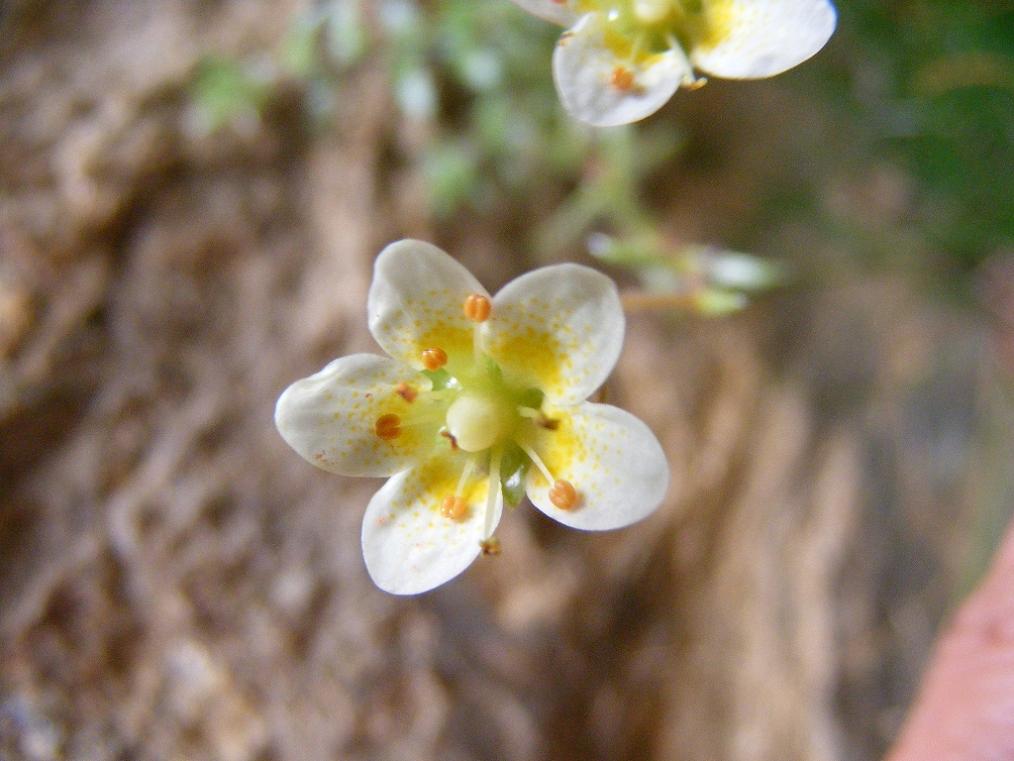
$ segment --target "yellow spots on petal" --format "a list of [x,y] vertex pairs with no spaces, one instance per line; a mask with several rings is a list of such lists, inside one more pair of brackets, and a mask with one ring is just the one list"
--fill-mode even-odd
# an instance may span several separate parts
[[489,322],[496,327],[488,334],[484,345],[489,354],[503,369],[505,378],[517,386],[538,388],[551,399],[564,397],[568,390],[577,387],[585,387],[589,380],[588,374],[597,370],[601,366],[593,355],[599,345],[593,333],[601,326],[576,319],[570,310],[537,297],[532,297],[498,308]]
[[703,0],[702,5],[702,12],[696,16],[687,19],[686,26],[686,34],[690,48],[696,47],[707,48],[713,47],[720,43],[728,37],[733,28],[736,10],[736,4],[731,0]]
[[[572,417],[564,411],[553,412],[551,418],[557,426],[552,429],[537,429],[534,439],[534,447],[542,458],[548,469],[557,480],[565,480],[579,467],[584,468],[588,466],[590,454],[582,438],[576,429]],[[551,486],[540,473],[535,476],[547,486]]]
[[573,365],[567,349],[577,349],[577,344],[567,341],[566,337],[530,326],[518,327],[513,330],[501,332],[487,347],[491,356],[499,363],[506,373],[510,373],[524,385],[533,386],[551,394],[561,389]]
[[464,363],[471,363],[473,356],[473,326],[465,321],[462,314],[462,319],[457,323],[436,323],[419,332],[414,339],[414,356],[418,357],[425,367],[432,370],[445,365],[439,364],[435,367],[430,367],[423,355],[429,350],[438,348],[446,358],[444,362],[452,374]]
[[419,393],[416,385],[404,382],[379,385],[369,389],[350,389],[342,393],[329,417],[334,431],[334,442],[329,451],[329,461],[320,461],[324,466],[330,462],[353,461],[368,469],[387,469],[384,463],[399,462],[411,458],[424,447],[436,434],[436,425],[419,424],[420,402],[413,403]]
[[459,482],[466,462],[464,458],[446,451],[442,456],[435,456],[415,468],[413,482],[407,486],[400,500],[392,504],[392,509],[396,512],[405,510],[432,513],[435,520],[442,521],[448,519],[461,523],[472,517],[473,511],[470,506],[484,503],[487,495],[488,479],[481,477],[473,478],[458,491]]
[[421,352],[432,347],[439,347],[448,353],[452,366],[456,355],[464,351],[471,352],[473,324],[468,321],[462,311],[462,304],[468,294],[452,289],[436,289],[430,288],[407,294],[401,294],[400,310],[384,323],[382,330],[383,339],[382,343],[391,355],[416,367],[421,367]]

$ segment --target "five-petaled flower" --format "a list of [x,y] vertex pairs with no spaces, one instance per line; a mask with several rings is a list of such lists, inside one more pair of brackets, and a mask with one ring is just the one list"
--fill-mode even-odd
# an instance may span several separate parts
[[553,73],[562,103],[575,118],[596,126],[616,126],[648,117],[666,103],[681,85],[691,87],[704,83],[694,76],[693,68],[720,78],[749,79],[774,76],[807,60],[824,46],[836,26],[836,11],[829,0],[513,0],[528,11],[570,28],[559,39],[553,58]]
[[378,256],[368,299],[369,329],[390,358],[363,353],[339,358],[314,375],[295,382],[279,397],[274,418],[283,437],[299,454],[318,467],[347,476],[391,476],[368,504],[362,528],[362,546],[368,571],[378,586],[395,594],[413,594],[428,590],[463,572],[480,553],[497,554],[500,546],[494,536],[505,501],[516,505],[524,492],[538,509],[568,526],[595,531],[622,527],[646,517],[662,502],[670,471],[659,442],[643,422],[616,407],[585,401],[610,373],[621,350],[625,321],[615,284],[603,274],[573,263],[544,267],[517,278],[492,297],[465,268],[440,249],[421,241],[405,240],[390,245]]

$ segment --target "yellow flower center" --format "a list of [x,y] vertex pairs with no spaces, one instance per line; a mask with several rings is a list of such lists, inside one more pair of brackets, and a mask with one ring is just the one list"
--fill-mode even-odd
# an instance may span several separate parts
[[571,0],[579,12],[599,12],[606,25],[606,44],[619,60],[635,65],[643,65],[656,55],[667,52],[677,46],[688,52],[694,48],[714,46],[728,35],[733,8],[731,0]]
[[[395,447],[407,432],[431,437],[432,446],[422,459],[422,463],[440,463],[439,472],[461,467],[459,476],[453,484],[443,477],[436,480],[440,485],[439,513],[448,520],[465,522],[474,514],[467,498],[473,484],[484,477],[489,479],[482,544],[484,554],[497,554],[499,545],[492,538],[492,517],[502,493],[506,493],[509,481],[522,488],[529,465],[537,468],[551,488],[548,495],[553,505],[566,511],[580,508],[582,495],[569,481],[555,478],[535,448],[539,431],[556,433],[560,422],[543,412],[544,393],[513,378],[506,378],[500,367],[484,353],[478,326],[490,318],[492,306],[487,296],[472,294],[464,301],[463,315],[476,325],[471,346],[464,341],[436,345],[437,337],[419,353],[424,375],[429,379],[421,388],[407,380],[395,385],[391,400],[396,410],[379,415],[373,428],[376,437]],[[549,337],[524,334],[511,343],[518,355],[527,359],[541,355],[534,348]]]

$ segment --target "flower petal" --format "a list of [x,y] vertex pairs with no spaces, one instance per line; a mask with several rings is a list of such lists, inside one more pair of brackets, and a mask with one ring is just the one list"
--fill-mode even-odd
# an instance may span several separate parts
[[532,14],[561,25],[568,26],[576,20],[577,14],[569,8],[566,0],[512,0],[518,5]]
[[836,12],[829,0],[730,0],[726,16],[716,23],[720,28],[717,40],[698,43],[691,52],[691,61],[698,69],[718,77],[737,79],[761,78],[776,75],[801,63],[817,53],[829,39],[836,26]]
[[598,127],[614,126],[633,122],[651,115],[669,100],[682,83],[694,81],[691,67],[683,51],[677,47],[664,53],[653,55],[636,65],[620,60],[606,43],[604,26],[600,13],[588,13],[560,38],[553,55],[553,73],[560,99],[569,113],[579,120]]
[[[444,456],[432,459],[423,465],[395,475],[374,495],[367,508],[362,529],[362,547],[368,572],[378,587],[390,593],[408,595],[427,591],[462,573],[478,556],[483,535],[489,481],[487,477],[476,478],[463,494],[471,508],[465,520],[458,521],[441,515],[440,508],[445,497],[454,494],[457,481],[464,466],[463,457]],[[498,525],[502,512],[502,499],[497,501],[492,527]]]
[[580,500],[576,508],[569,510],[560,509],[551,502],[548,493],[550,485],[536,468],[530,468],[526,489],[528,497],[539,510],[565,525],[584,530],[606,530],[626,526],[644,518],[656,509],[664,498],[669,483],[669,467],[660,444],[649,428],[636,417],[618,408],[608,405],[584,403],[571,410],[564,410],[557,416],[558,428],[552,431],[541,431],[534,446],[555,478],[568,480],[576,489]]
[[459,358],[472,359],[474,325],[464,316],[463,305],[468,295],[475,293],[488,296],[487,292],[465,267],[436,246],[420,241],[408,239],[389,244],[377,257],[368,298],[369,327],[375,339],[389,355],[417,368],[422,368],[421,354],[425,349],[439,347],[449,355],[449,366],[453,368]]
[[406,429],[394,440],[381,440],[375,433],[376,419],[385,414],[407,415],[412,405],[396,391],[402,382],[418,392],[428,382],[411,368],[397,361],[371,354],[356,354],[334,360],[316,374],[297,381],[288,387],[277,401],[274,422],[285,441],[306,460],[327,471],[352,476],[387,476],[406,468],[417,459],[420,449],[432,442],[435,431],[426,431],[423,426]]
[[576,264],[563,264],[538,269],[511,281],[493,299],[490,319],[483,325],[483,346],[486,351],[516,383],[541,389],[548,401],[559,404],[572,404],[582,401],[604,382],[613,368],[622,348],[625,321],[618,293],[612,280],[595,270]]

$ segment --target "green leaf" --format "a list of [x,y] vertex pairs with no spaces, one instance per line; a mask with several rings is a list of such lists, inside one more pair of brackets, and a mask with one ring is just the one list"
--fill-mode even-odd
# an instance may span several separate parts
[[501,461],[501,485],[506,503],[512,507],[516,507],[525,495],[525,482],[530,462],[527,457],[519,447],[511,445],[505,452]]
[[431,381],[433,390],[441,390],[447,388],[453,379],[449,372],[445,368],[432,371],[428,370],[422,370],[421,373]]

